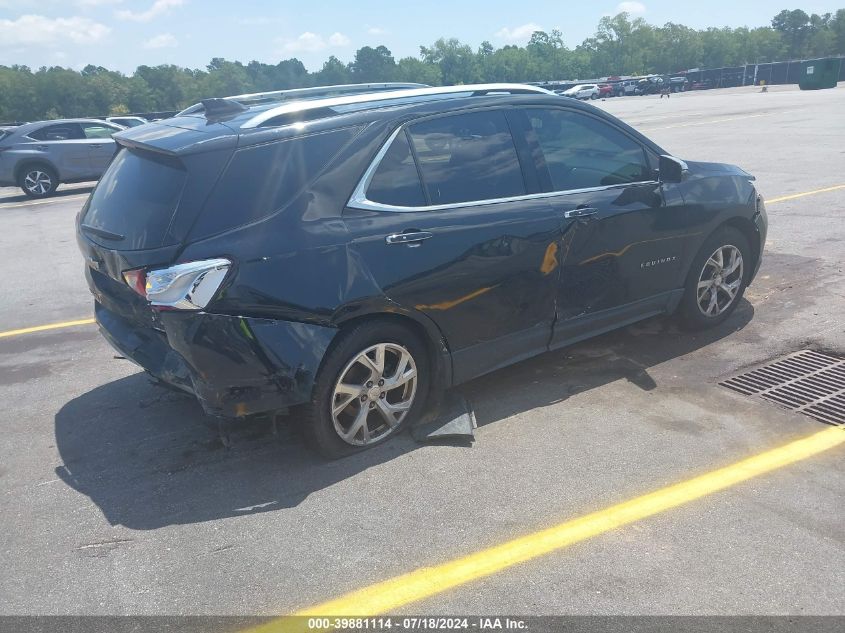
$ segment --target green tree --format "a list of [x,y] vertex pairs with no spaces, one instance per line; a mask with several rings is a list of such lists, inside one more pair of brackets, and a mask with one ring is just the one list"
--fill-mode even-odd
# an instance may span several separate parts
[[317,72],[310,73],[296,57],[271,64],[253,60],[247,64],[214,57],[204,69],[190,69],[173,65],[141,66],[130,76],[91,64],[79,71],[58,67],[44,67],[35,71],[25,66],[0,66],[0,121],[28,120],[64,116],[96,116],[119,112],[175,111],[206,97],[354,82],[408,81],[434,85],[502,81],[514,82],[585,79],[624,74],[667,73],[698,66],[714,68],[790,59],[845,54],[845,7],[833,13],[809,14],[799,9],[781,11],[771,19],[771,26],[697,29],[670,22],[658,27],[624,13],[600,19],[595,34],[569,50],[558,31],[536,31],[525,46],[508,45],[498,49],[486,40],[475,50],[456,39],[441,38],[429,46],[421,46],[419,58],[405,57],[396,62],[390,50],[383,46],[360,48],[348,64],[332,55]]
[[348,67],[336,57],[332,55],[323,65],[320,71],[317,72],[314,77],[316,85],[336,85],[349,83],[350,79],[350,71]]
[[787,53],[790,57],[795,58],[801,57],[805,51],[806,45],[810,31],[810,16],[805,12],[799,9],[794,10],[783,10],[774,17],[771,22],[773,28],[783,34],[786,39],[787,45]]
[[476,80],[478,74],[476,70],[476,58],[470,46],[463,44],[455,38],[446,39],[440,38],[430,47],[420,46],[421,56],[424,62],[437,65],[440,69],[442,80],[445,85],[454,85],[472,83]]
[[350,65],[351,77],[356,82],[362,83],[390,81],[395,73],[396,64],[391,51],[382,45],[375,48],[368,46],[363,47],[357,50],[353,61]]
[[433,86],[441,85],[442,81],[439,66],[428,64],[419,59],[411,57],[406,57],[399,60],[396,67],[395,76],[396,80],[402,82],[409,82],[420,83]]

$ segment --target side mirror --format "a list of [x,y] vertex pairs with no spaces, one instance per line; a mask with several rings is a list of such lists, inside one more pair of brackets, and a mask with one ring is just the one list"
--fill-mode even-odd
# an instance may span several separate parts
[[688,166],[684,161],[669,155],[659,155],[658,177],[661,182],[672,183],[681,183],[688,171]]

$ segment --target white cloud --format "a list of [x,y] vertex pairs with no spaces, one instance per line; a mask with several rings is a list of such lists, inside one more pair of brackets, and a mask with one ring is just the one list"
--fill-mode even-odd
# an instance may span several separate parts
[[111,29],[104,25],[88,18],[80,17],[58,18],[50,18],[40,15],[29,14],[21,16],[14,20],[0,19],[0,32],[3,36],[0,40],[0,48],[10,48],[18,46],[55,46],[68,43],[79,44],[88,44],[101,40],[109,34]]
[[0,9],[13,10],[20,12],[34,10],[39,10],[47,13],[52,12],[57,5],[64,7],[70,5],[84,9],[90,9],[106,5],[113,5],[123,2],[123,0],[62,0],[61,2],[58,0],[0,0]]
[[171,33],[163,33],[153,37],[143,43],[143,47],[147,49],[151,49],[170,48],[178,46],[178,41]]
[[322,50],[326,47],[325,41],[321,36],[311,32],[304,32],[295,39],[284,42],[283,48],[287,51],[292,52],[314,52]]
[[505,40],[514,42],[519,41],[527,41],[535,31],[540,31],[544,29],[541,26],[532,22],[531,22],[512,28],[504,27],[495,33],[496,37]]
[[124,0],[74,0],[74,4],[80,7],[86,8],[90,8],[108,5],[119,4]]
[[387,33],[386,29],[376,26],[368,26],[366,32],[370,35],[383,35]]
[[293,40],[280,40],[279,42],[285,52],[318,52],[330,47],[342,47],[350,44],[350,39],[342,33],[337,32],[328,37],[327,39],[320,35],[312,32],[306,31]]
[[346,46],[350,44],[350,39],[346,36],[339,32],[334,32],[328,39],[329,45],[336,47],[341,47]]
[[646,12],[646,7],[643,3],[635,1],[625,1],[619,3],[614,11],[614,15],[624,12],[631,14],[641,14]]
[[129,10],[123,10],[117,11],[115,15],[118,19],[142,22],[148,22],[159,16],[168,12],[172,8],[181,6],[185,4],[185,0],[155,0],[148,10],[137,12]]

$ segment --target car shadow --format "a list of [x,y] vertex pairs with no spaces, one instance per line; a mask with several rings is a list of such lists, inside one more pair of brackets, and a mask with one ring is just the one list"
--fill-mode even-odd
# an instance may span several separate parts
[[89,186],[68,188],[59,188],[53,195],[48,198],[38,199],[28,197],[22,193],[11,195],[0,196],[0,209],[5,203],[14,204],[39,201],[40,200],[60,200],[65,197],[84,194],[87,195],[93,190],[95,182]]
[[[330,463],[308,452],[297,432],[295,415],[275,423],[269,418],[248,419],[230,426],[230,448],[224,447],[215,422],[205,415],[194,398],[154,386],[144,373],[138,373],[95,388],[65,404],[55,416],[56,444],[63,463],[55,472],[64,482],[92,499],[111,524],[145,531],[175,524],[188,524],[296,507],[311,494],[421,447],[406,433],[376,448]],[[566,400],[570,396],[625,378],[646,391],[656,387],[648,368],[713,343],[745,327],[755,311],[745,299],[730,318],[718,328],[694,334],[679,331],[670,318],[657,318],[554,352],[550,352],[476,380],[459,388],[474,406],[479,427],[495,423],[515,414]]]
[[718,327],[696,332],[684,331],[678,327],[677,320],[669,316],[656,317],[556,351],[549,352],[480,378],[459,388],[472,404],[478,426],[482,427],[532,409],[560,403],[575,395],[623,379],[645,391],[652,391],[658,386],[648,369],[673,359],[684,356],[741,330],[753,319],[754,306],[743,298],[730,318]]

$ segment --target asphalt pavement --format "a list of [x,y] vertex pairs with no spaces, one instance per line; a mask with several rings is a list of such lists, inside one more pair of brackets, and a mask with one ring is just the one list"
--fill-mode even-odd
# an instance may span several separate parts
[[[90,323],[92,307],[73,233],[74,219],[89,189],[70,187],[51,200],[29,202],[12,189],[0,189],[0,393],[6,405],[0,413],[0,614],[284,614],[316,605],[426,567],[442,565],[526,536],[536,555],[449,583],[436,567],[425,591],[392,594],[391,613],[460,614],[845,614],[845,445],[777,463],[760,475],[707,491],[630,523],[615,523],[546,552],[531,535],[831,429],[808,417],[726,390],[718,382],[742,369],[807,347],[845,355],[845,116],[845,87],[801,93],[796,87],[750,88],[597,101],[596,105],[629,122],[681,158],[735,163],[754,174],[768,204],[770,227],[762,270],[731,319],[713,331],[682,333],[671,318],[657,318],[496,372],[460,388],[474,406],[479,426],[474,444],[417,445],[407,434],[365,453],[328,464],[306,451],[290,420],[275,429],[268,419],[243,422],[226,449],[194,400],[153,386],[136,366],[116,356]],[[35,332],[38,325],[84,322]]]

